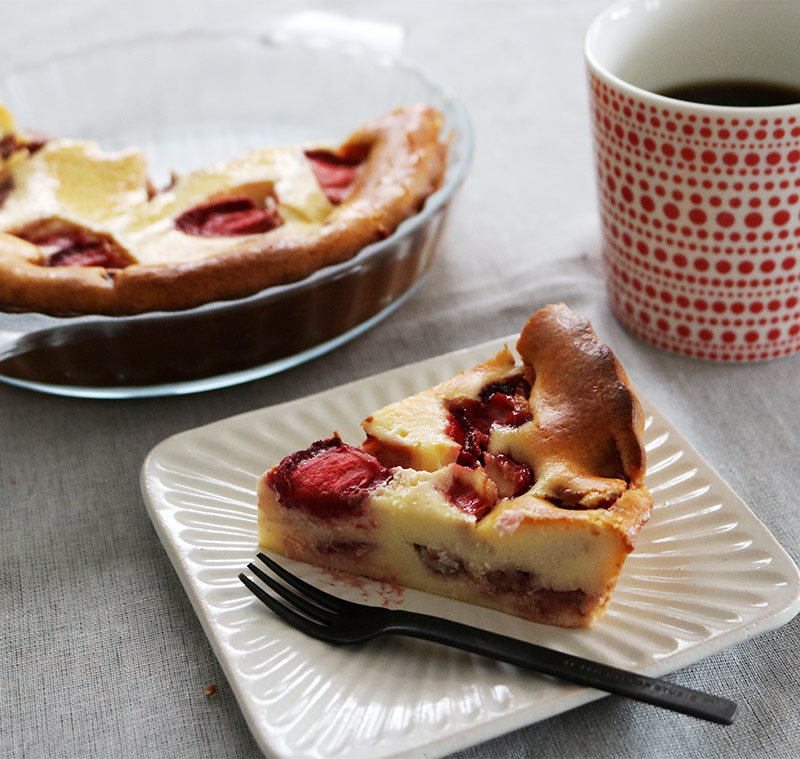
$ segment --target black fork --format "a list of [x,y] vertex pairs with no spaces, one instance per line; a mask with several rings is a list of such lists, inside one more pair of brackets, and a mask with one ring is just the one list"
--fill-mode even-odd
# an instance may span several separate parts
[[243,573],[238,578],[267,606],[282,619],[308,635],[331,643],[342,644],[361,643],[386,633],[420,638],[496,659],[546,675],[630,698],[721,724],[732,724],[737,708],[736,702],[688,688],[449,620],[419,613],[370,606],[340,599],[303,581],[261,552],[257,556],[283,583],[251,562],[247,568],[284,601],[268,592]]

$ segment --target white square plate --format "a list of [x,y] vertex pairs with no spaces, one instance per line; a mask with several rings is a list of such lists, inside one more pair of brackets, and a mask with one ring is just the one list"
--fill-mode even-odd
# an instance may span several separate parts
[[[337,430],[347,442],[361,442],[360,420],[381,406],[436,383],[493,355],[509,338],[427,360],[299,400],[243,414],[173,436],[156,446],[143,464],[142,487],[151,518],[228,677],[254,735],[266,754],[279,757],[440,756],[604,696],[596,690],[558,683],[491,660],[420,641],[388,637],[356,648],[337,648],[309,638],[280,621],[246,590],[236,577],[256,553],[256,481],[263,471],[287,454]],[[645,440],[649,455],[648,481],[656,508],[625,567],[605,618],[593,629],[565,630],[530,623],[497,612],[375,582],[348,582],[340,576],[282,558],[287,567],[302,577],[348,599],[429,612],[653,676],[673,671],[733,644],[788,622],[800,609],[800,574],[791,559],[743,502],[655,407],[642,397],[646,418]]]

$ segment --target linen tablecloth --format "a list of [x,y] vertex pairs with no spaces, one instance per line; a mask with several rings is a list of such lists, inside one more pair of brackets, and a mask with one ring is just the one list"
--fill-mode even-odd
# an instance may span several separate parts
[[[407,55],[463,97],[475,122],[476,148],[472,169],[457,203],[437,261],[421,289],[395,313],[366,334],[332,353],[279,375],[235,387],[195,395],[137,400],[105,401],[56,397],[0,384],[0,755],[14,757],[256,757],[260,753],[145,510],[138,482],[141,463],[152,446],[173,433],[517,331],[536,307],[562,300],[591,319],[599,335],[614,348],[632,378],[734,488],[793,557],[800,558],[800,465],[800,357],[742,366],[705,363],[662,352],[625,333],[609,313],[603,289],[582,46],[584,31],[605,0],[431,1],[298,3],[227,1],[56,2],[0,1],[0,72],[71,49],[160,30],[265,28],[285,13],[313,6],[402,25]],[[667,678],[728,696],[741,704],[736,723],[724,728],[611,696],[458,753],[459,759],[498,757],[707,757],[788,756],[800,752],[799,620],[737,645]],[[217,686],[213,698],[203,692],[209,683]]]

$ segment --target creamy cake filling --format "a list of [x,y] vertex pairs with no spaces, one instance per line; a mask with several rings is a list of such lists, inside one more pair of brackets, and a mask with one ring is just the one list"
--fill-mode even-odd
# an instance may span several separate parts
[[[11,132],[0,139],[0,159],[5,163],[0,174],[0,231],[38,245],[30,231],[36,224],[51,224],[55,218],[79,230],[65,253],[51,258],[52,251],[43,251],[42,266],[106,266],[121,268],[122,257],[96,251],[78,256],[88,235],[110,241],[103,247],[126,251],[125,263],[147,264],[196,260],[221,254],[228,247],[224,239],[263,234],[288,224],[294,229],[323,221],[350,194],[368,156],[368,147],[346,155],[325,149],[277,148],[251,151],[226,162],[179,177],[159,192],[149,182],[145,157],[135,149],[107,154],[91,141],[63,139],[25,143]],[[184,235],[195,239],[192,243],[181,239]]]

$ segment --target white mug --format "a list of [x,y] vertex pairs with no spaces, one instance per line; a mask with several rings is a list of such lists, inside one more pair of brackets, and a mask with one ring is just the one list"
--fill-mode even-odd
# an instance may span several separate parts
[[708,104],[667,95],[675,86],[724,81],[768,82],[793,88],[800,99],[800,3],[753,0],[625,0],[602,13],[589,28],[584,49],[588,69],[607,291],[613,313],[633,333],[663,348],[704,359],[738,362],[768,359],[800,352],[800,102],[765,106]]

